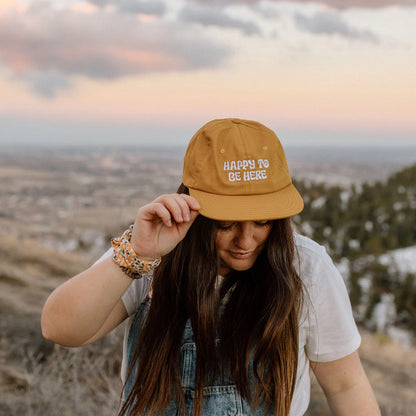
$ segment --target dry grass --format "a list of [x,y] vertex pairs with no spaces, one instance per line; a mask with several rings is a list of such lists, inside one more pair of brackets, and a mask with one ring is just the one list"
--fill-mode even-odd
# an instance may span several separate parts
[[86,266],[89,260],[77,253],[62,253],[44,248],[34,241],[28,240],[20,241],[14,236],[1,235],[0,252],[0,311],[2,318],[0,324],[0,415],[9,416],[102,415],[116,415],[121,391],[120,372],[122,335],[119,330],[93,345],[77,349],[58,347],[43,339],[40,330],[40,315],[42,306],[46,298],[53,288]]
[[415,414],[416,404],[416,348],[407,349],[382,337],[362,331],[363,339],[362,345],[360,349],[360,353],[362,361],[373,388],[382,411],[383,416],[411,416]]
[[63,416],[82,415],[115,415],[118,409],[121,386],[119,374],[121,359],[121,334],[112,334],[94,345],[76,349],[70,349],[56,346],[51,355],[47,357],[41,352],[31,349],[25,351],[19,364],[7,365],[3,366],[0,394],[2,401],[0,408],[0,415],[19,416],[23,415],[32,416],[59,415]]

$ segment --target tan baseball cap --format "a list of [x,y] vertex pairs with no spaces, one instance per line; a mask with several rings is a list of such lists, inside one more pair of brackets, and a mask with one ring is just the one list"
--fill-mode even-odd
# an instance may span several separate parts
[[191,139],[184,158],[183,182],[189,189],[190,195],[196,198],[201,206],[200,214],[212,219],[227,221],[267,220],[290,217],[300,213],[304,207],[302,198],[292,183],[282,145],[274,132],[258,122],[233,118],[213,120],[204,125]]

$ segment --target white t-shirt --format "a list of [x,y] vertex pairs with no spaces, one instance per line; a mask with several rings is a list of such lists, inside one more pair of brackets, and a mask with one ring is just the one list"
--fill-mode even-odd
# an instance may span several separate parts
[[[295,234],[295,242],[297,253],[294,264],[305,286],[304,305],[299,324],[299,351],[297,379],[291,407],[290,416],[300,416],[305,413],[309,404],[310,394],[309,360],[324,362],[336,360],[351,354],[360,346],[361,338],[353,318],[351,307],[344,281],[328,255],[324,247],[306,237]],[[127,325],[124,340],[122,368],[121,372],[123,381],[126,373],[125,355],[127,343],[127,336],[132,317],[139,306],[149,293],[150,287],[150,281],[144,278],[139,280],[134,280],[122,297],[126,310],[131,318]],[[111,255],[110,249],[100,260]]]

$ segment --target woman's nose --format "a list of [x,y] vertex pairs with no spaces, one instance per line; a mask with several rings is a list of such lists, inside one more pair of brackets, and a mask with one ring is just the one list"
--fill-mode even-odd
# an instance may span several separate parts
[[253,239],[253,230],[250,223],[241,222],[238,226],[236,230],[236,234],[234,240],[234,244],[239,248],[245,250],[247,250],[251,248]]

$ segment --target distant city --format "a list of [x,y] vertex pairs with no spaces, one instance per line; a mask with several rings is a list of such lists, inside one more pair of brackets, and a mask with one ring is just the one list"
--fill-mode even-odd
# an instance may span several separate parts
[[[326,146],[322,145],[312,146],[293,145],[284,147],[292,176],[313,181],[344,185],[356,182],[384,180],[391,173],[406,166],[416,163],[416,137],[414,146]],[[82,163],[83,155],[91,157],[95,160],[103,158],[107,161],[117,155],[128,154],[133,159],[138,156],[148,155],[159,158],[168,158],[172,166],[177,165],[179,176],[182,165],[182,159],[186,149],[185,145],[170,146],[166,145],[142,146],[121,145],[117,146],[99,145],[86,145],[62,146],[4,145],[0,147],[0,160],[1,166],[9,166],[15,164],[21,166],[27,163],[32,166],[38,161],[46,158],[49,164],[53,164],[55,159],[68,161],[73,158]]]
[[[40,147],[9,147],[0,147],[0,223],[3,231],[29,238],[41,239],[44,245],[56,246],[64,250],[75,250],[83,245],[94,246],[98,253],[106,245],[105,236],[113,231],[115,227],[123,225],[131,219],[140,205],[151,200],[158,194],[175,191],[181,180],[182,161],[185,147],[110,147],[106,146]],[[292,177],[310,182],[319,182],[347,187],[353,183],[381,181],[395,171],[416,162],[416,146],[407,148],[381,147],[377,148],[361,147],[287,147],[286,152]],[[96,238],[95,244],[90,240]]]

